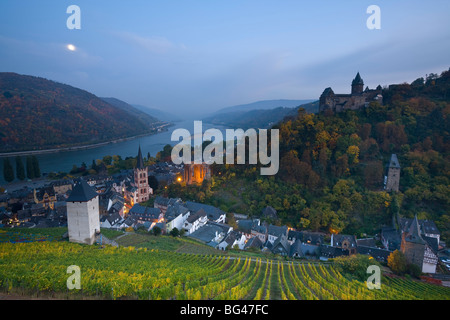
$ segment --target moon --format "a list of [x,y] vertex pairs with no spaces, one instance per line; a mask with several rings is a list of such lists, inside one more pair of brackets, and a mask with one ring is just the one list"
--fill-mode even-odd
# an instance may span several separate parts
[[72,44],[68,44],[67,47],[67,49],[71,51],[75,51],[76,49],[76,47]]

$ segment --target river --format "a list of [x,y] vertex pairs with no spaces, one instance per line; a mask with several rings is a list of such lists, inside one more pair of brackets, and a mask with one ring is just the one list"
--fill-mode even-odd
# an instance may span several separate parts
[[[144,158],[149,151],[152,157],[156,156],[157,152],[162,150],[166,144],[174,145],[178,143],[177,141],[171,141],[171,137],[173,130],[180,128],[187,129],[192,135],[194,132],[194,120],[184,120],[179,122],[175,122],[173,126],[168,127],[168,131],[164,131],[156,134],[141,137],[125,141],[109,144],[94,148],[53,153],[40,154],[36,155],[39,161],[41,173],[60,172],[69,172],[74,165],[80,166],[84,161],[89,167],[94,159],[101,159],[107,155],[119,155],[124,159],[127,157],[136,157],[140,145]],[[202,123],[203,131],[210,128],[216,128],[220,130],[224,133],[225,127],[211,124]],[[0,172],[0,185],[4,185],[5,181],[3,175],[3,162],[1,161]],[[9,161],[15,168],[15,160],[12,156]],[[25,157],[22,157],[22,161],[25,163]]]

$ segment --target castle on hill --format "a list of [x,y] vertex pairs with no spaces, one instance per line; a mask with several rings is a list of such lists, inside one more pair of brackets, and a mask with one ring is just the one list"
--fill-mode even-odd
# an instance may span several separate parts
[[364,88],[364,82],[359,73],[358,72],[351,85],[351,94],[335,94],[330,87],[326,88],[320,97],[319,102],[319,112],[325,112],[329,110],[334,113],[341,112],[345,110],[357,110],[368,106],[371,101],[376,101],[383,105],[382,89],[380,85],[375,89]]

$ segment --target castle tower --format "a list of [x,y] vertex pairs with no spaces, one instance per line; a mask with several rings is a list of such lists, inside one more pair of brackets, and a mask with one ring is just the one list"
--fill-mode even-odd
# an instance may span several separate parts
[[391,191],[398,192],[399,190],[400,170],[401,168],[396,154],[392,154],[391,157],[388,167],[385,189],[385,190],[389,192]]
[[96,232],[100,232],[99,209],[99,201],[97,193],[93,188],[88,185],[86,181],[82,180],[76,184],[67,200],[67,215],[68,227],[69,241],[72,242],[82,243],[92,245],[95,241]]
[[406,260],[410,263],[415,264],[422,268],[424,258],[425,248],[426,243],[423,239],[420,234],[420,228],[416,214],[407,232],[403,232],[402,237],[401,246],[400,250],[404,253]]
[[323,92],[320,97],[319,102],[319,112],[323,112],[327,110],[330,110],[335,111],[335,107],[334,94],[333,90],[329,87],[323,91]]
[[356,76],[353,80],[352,83],[352,87],[351,94],[362,94],[364,89],[364,83],[359,73],[359,71]]
[[134,184],[137,189],[138,193],[137,198],[137,203],[143,202],[149,200],[150,194],[152,193],[152,189],[149,187],[148,180],[148,168],[144,164],[142,155],[141,148],[139,147],[137,159],[137,164],[134,170]]

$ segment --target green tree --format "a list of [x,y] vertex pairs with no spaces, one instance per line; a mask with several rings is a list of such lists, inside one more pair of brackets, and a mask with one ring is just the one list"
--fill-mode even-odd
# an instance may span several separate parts
[[180,235],[180,232],[179,231],[176,227],[174,228],[170,231],[170,235],[174,237],[176,237]]
[[32,158],[32,162],[34,171],[34,175],[36,179],[37,178],[41,177],[41,175],[39,163],[37,157],[33,155]]
[[160,235],[162,232],[161,228],[157,227],[159,226],[154,226],[152,229],[153,234],[156,236]]
[[20,156],[16,156],[15,160],[16,162],[16,175],[19,180],[24,180],[25,178],[25,168],[23,164],[22,160]]
[[26,170],[27,178],[30,179],[34,179],[35,177],[34,167],[33,165],[32,158],[31,156],[27,156],[26,159]]
[[5,181],[10,182],[12,182],[14,179],[14,170],[9,160],[9,158],[5,158],[3,162],[3,173]]

